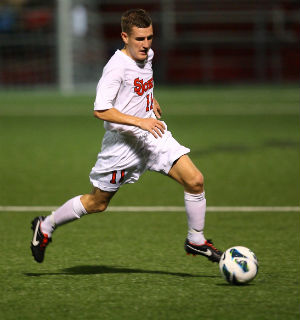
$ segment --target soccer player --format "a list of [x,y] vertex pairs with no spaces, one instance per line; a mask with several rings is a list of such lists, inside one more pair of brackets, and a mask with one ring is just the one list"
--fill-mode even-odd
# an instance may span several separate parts
[[205,220],[206,204],[203,176],[188,156],[189,149],[181,145],[174,139],[165,122],[161,121],[161,108],[154,96],[153,90],[154,86],[152,63],[154,53],[151,48],[153,37],[153,28],[150,16],[143,9],[132,9],[123,14],[121,20],[121,37],[124,43],[124,48],[116,51],[104,68],[98,84],[94,106],[94,116],[103,121],[106,130],[95,166],[91,169],[90,178],[93,188],[92,193],[77,196],[69,200],[47,217],[37,216],[32,222],[33,238],[31,242],[31,248],[34,259],[38,262],[43,262],[46,247],[51,241],[55,228],[69,222],[80,218],[84,215],[104,211],[107,207],[111,199],[123,184],[136,182],[143,173],[147,170],[159,172],[172,178],[183,186],[184,192],[184,198],[188,224],[188,231],[184,248],[188,254],[201,255],[214,262],[219,262],[222,252],[215,248],[210,240],[206,240],[203,232]]

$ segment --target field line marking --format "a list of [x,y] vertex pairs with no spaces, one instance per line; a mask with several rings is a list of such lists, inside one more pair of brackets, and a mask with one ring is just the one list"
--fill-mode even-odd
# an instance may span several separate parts
[[[186,112],[187,115],[204,116],[246,116],[269,115],[282,116],[286,115],[288,116],[295,115],[293,116],[299,115],[299,110],[273,110],[275,111],[270,110],[264,111],[255,110],[251,111],[235,110],[222,111],[216,110],[218,111],[195,110],[191,110]],[[41,112],[35,111],[32,113],[29,111],[15,113],[10,111],[6,112],[5,110],[1,112],[1,116],[9,117],[13,117],[17,114],[18,116],[27,117],[45,116],[50,117],[61,117],[70,116],[74,117],[81,116],[85,116],[89,114],[86,112],[82,112],[70,114],[68,110],[63,111],[55,113],[45,111],[44,113],[42,109]],[[171,111],[167,113],[170,115],[180,115],[181,113],[175,111]]]
[[[300,212],[300,206],[208,206],[207,209],[208,212]],[[111,206],[107,208],[107,212],[184,212],[185,208],[182,206]],[[54,206],[0,206],[0,212],[49,212],[53,211],[58,208]]]

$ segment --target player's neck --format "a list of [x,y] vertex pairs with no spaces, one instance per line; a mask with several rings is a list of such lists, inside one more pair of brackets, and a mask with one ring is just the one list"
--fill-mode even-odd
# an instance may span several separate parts
[[122,52],[126,55],[132,59],[128,52],[127,51],[125,46],[122,50],[121,48],[121,52]]
[[141,65],[145,64],[145,63],[147,59],[147,58],[144,60],[137,60],[132,57],[128,51],[126,47],[124,47],[124,48],[120,50],[122,52],[135,62],[140,65],[143,64]]

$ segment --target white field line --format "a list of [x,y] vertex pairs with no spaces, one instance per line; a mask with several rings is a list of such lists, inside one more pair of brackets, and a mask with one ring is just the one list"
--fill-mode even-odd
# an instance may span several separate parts
[[[185,111],[185,114],[199,116],[242,116],[265,115],[299,115],[299,110],[286,110],[282,109],[276,110],[228,110],[227,111],[225,107],[223,110],[217,110],[213,111],[205,110],[196,110],[194,109]],[[33,114],[29,111],[22,111],[17,113],[18,116],[27,117],[45,116],[49,117],[53,116],[57,117],[58,116],[66,116],[66,115],[75,117],[78,116],[83,116],[88,115],[88,112],[73,112],[71,115],[68,110],[63,110],[57,113],[49,111],[45,111],[41,110],[42,111],[35,111]],[[1,110],[0,115],[8,117],[15,116],[15,111],[11,111]],[[173,111],[171,110],[167,113],[170,115],[181,115],[181,111]]]
[[[300,212],[300,206],[210,206],[206,208],[208,212]],[[107,212],[184,212],[185,208],[181,206],[110,206],[107,210]],[[54,206],[0,206],[0,212],[49,212],[53,211],[58,208]]]

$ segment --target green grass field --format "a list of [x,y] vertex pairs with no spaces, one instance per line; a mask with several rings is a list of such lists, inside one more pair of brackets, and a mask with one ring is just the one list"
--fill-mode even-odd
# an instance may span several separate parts
[[[222,279],[217,266],[200,257],[187,257],[182,249],[186,233],[185,212],[162,213],[156,212],[110,212],[92,215],[57,229],[43,264],[34,263],[30,250],[31,233],[30,222],[35,216],[46,212],[8,212],[0,211],[0,295],[0,319],[155,319],[300,319],[300,212],[208,212],[206,216],[206,236],[212,239],[222,250],[234,245],[243,245],[252,249],[258,257],[260,264],[259,275],[247,286],[230,286]],[[163,117],[175,137],[183,144],[191,148],[191,157],[205,176],[207,206],[299,206],[300,194],[300,170],[299,88],[291,86],[262,86],[258,87],[190,87],[162,88],[155,93],[163,109]],[[92,116],[94,94],[81,94],[66,96],[49,92],[2,93],[0,98],[0,206],[58,206],[73,196],[90,191],[89,172],[95,161],[104,131],[102,124]],[[111,202],[111,206],[183,206],[182,188],[173,181],[157,173],[146,173],[137,184],[122,187]]]

